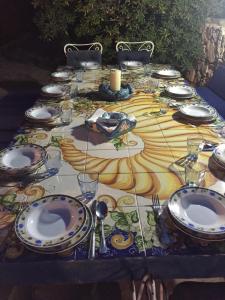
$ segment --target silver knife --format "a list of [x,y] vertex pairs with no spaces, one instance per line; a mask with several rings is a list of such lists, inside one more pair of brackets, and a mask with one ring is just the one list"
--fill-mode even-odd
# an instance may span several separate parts
[[89,259],[94,259],[95,257],[95,232],[97,221],[96,210],[97,202],[98,201],[94,200],[91,206],[91,209],[93,222],[91,230],[90,239],[89,249],[88,256]]

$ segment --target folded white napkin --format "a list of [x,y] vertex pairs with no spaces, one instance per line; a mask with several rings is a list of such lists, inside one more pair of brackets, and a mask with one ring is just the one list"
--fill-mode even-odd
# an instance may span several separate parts
[[100,108],[96,110],[92,116],[87,119],[87,122],[90,123],[96,123],[98,118],[100,118],[106,111]]

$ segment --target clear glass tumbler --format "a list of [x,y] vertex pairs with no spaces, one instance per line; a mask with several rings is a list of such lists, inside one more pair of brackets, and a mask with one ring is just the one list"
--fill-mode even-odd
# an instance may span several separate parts
[[48,148],[47,151],[47,157],[45,163],[46,171],[47,171],[51,174],[55,173],[59,173],[58,172],[62,164],[61,163],[61,151],[59,149],[53,148]]
[[76,81],[81,83],[82,81],[83,83],[83,75],[84,71],[82,70],[77,70],[76,73]]
[[80,188],[83,196],[85,200],[89,201],[93,199],[95,196],[97,191],[98,183],[98,173],[79,173],[77,177]]
[[67,125],[71,123],[72,121],[72,108],[62,108],[61,111],[60,119],[61,119],[62,124]]
[[145,64],[144,67],[144,76],[151,76],[152,72],[152,65],[150,64]]
[[193,164],[189,164],[185,166],[185,181],[188,186],[201,186],[203,183],[205,176],[206,171],[205,167],[201,164],[197,162]]
[[192,157],[193,159],[197,159],[198,157],[198,153],[202,150],[203,144],[203,139],[200,135],[196,134],[192,134],[187,137],[187,148],[188,156]]

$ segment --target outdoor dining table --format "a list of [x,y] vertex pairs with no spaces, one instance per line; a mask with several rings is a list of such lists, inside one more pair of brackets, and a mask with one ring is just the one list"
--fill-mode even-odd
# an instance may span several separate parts
[[[170,80],[160,79],[152,79],[144,74],[143,68],[125,71],[122,75],[122,80],[134,86],[134,92],[129,99],[112,102],[98,98],[98,94],[90,99],[87,95],[98,89],[99,84],[109,80],[109,68],[84,72],[83,81],[79,83],[72,81],[67,86],[78,84],[79,95],[73,99],[68,95],[56,103],[54,99],[40,97],[36,104],[60,105],[65,108],[70,107],[74,110],[71,124],[62,126],[58,125],[49,127],[41,125],[36,127],[25,121],[12,142],[14,144],[34,143],[46,147],[53,147],[60,149],[62,157],[61,166],[57,174],[39,182],[34,182],[24,187],[0,187],[0,202],[3,207],[9,202],[17,203],[24,202],[28,204],[44,196],[58,194],[81,198],[81,193],[77,178],[78,172],[99,173],[98,191],[95,199],[107,202],[108,210],[104,228],[108,250],[106,254],[99,254],[100,232],[96,230],[96,259],[88,259],[89,238],[70,250],[54,255],[41,254],[30,251],[18,240],[12,226],[0,230],[0,283],[20,284],[73,282],[79,283],[118,280],[122,278],[140,279],[147,273],[161,279],[176,278],[214,277],[225,276],[225,241],[212,243],[197,240],[181,232],[166,219],[161,222],[162,228],[158,231],[152,208],[152,195],[158,194],[161,206],[166,206],[172,194],[185,185],[184,167],[175,163],[187,155],[187,136],[196,132],[205,139],[217,143],[224,143],[223,139],[219,134],[215,125],[223,122],[220,118],[212,124],[192,124],[181,117],[177,108],[169,104],[171,100],[164,92],[165,86],[173,84],[184,84],[184,78]],[[137,124],[129,133],[108,140],[103,134],[92,130],[85,125],[85,120],[93,114],[99,107],[108,112],[122,112],[135,117]],[[224,194],[225,190],[224,175],[217,173],[217,168],[209,165],[212,151],[199,152],[198,160],[207,170],[203,186]],[[182,103],[198,103],[203,100],[196,94],[192,99],[182,100]],[[153,65],[152,68],[158,69],[169,66]],[[153,82],[154,88],[148,88]]]

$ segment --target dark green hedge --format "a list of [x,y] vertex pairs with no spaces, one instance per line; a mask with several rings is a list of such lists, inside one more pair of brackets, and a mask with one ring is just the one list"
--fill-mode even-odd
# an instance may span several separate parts
[[154,61],[173,64],[183,69],[188,69],[192,67],[202,54],[201,35],[201,30],[209,11],[209,6],[211,15],[215,15],[217,5],[212,7],[211,3],[224,3],[224,0],[116,0],[32,0],[33,5],[37,11],[35,21],[41,33],[41,37],[46,40],[58,40],[63,44],[67,42],[74,42],[78,43],[83,42],[98,41],[102,43],[104,48],[104,58],[105,62],[112,62],[115,57],[115,42],[121,40],[131,41],[152,40],[155,44]]

